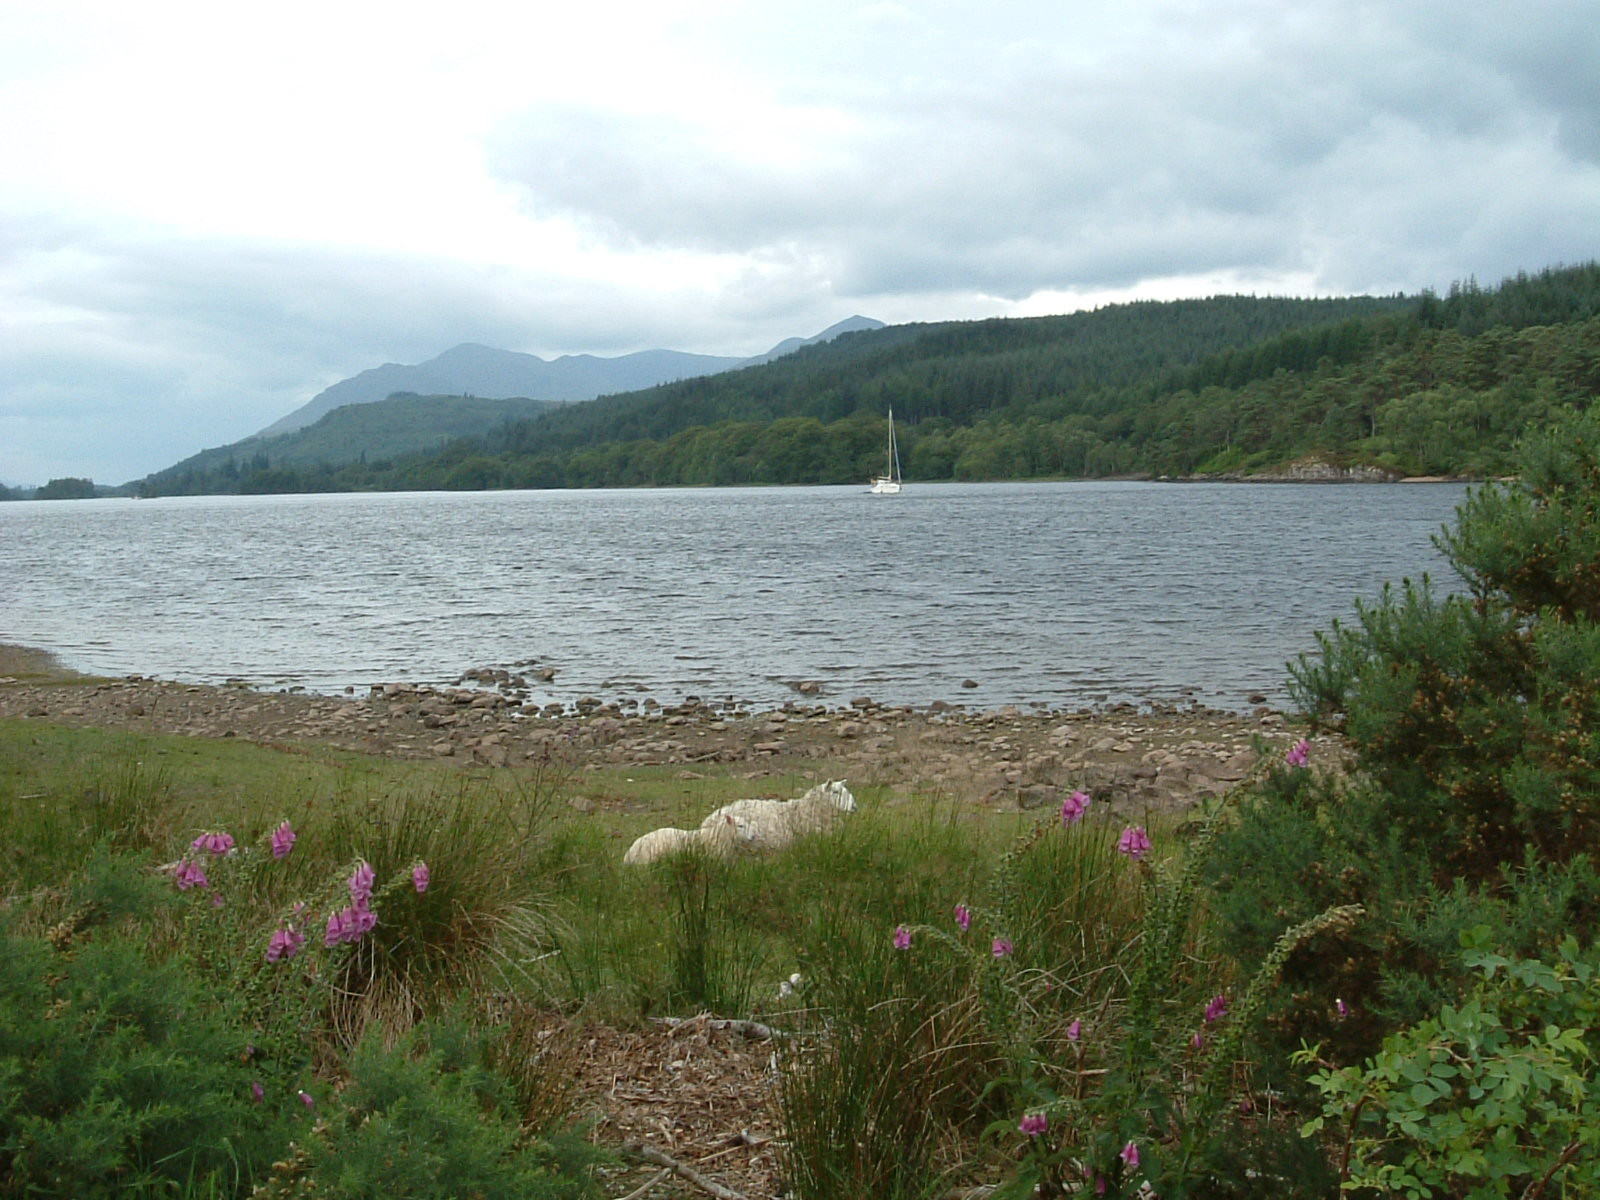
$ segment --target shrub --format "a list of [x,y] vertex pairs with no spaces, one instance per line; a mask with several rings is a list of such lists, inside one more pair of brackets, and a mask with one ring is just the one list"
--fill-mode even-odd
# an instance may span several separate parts
[[227,1023],[227,995],[210,990],[182,958],[153,964],[138,945],[102,926],[91,939],[57,925],[54,941],[7,932],[0,948],[0,1191],[84,1197],[158,1194],[201,1183],[234,1195],[262,1176],[287,1138],[289,1111],[282,1096],[255,1103],[248,1031]]
[[[1551,962],[1511,959],[1492,951],[1491,931],[1486,925],[1463,935],[1465,961],[1478,977],[1466,999],[1386,1038],[1380,1051],[1360,1067],[1324,1067],[1310,1077],[1324,1099],[1323,1114],[1306,1123],[1306,1136],[1343,1128],[1339,1154],[1344,1188],[1414,1198],[1443,1194],[1477,1200],[1514,1196],[1591,1196],[1600,1191],[1600,1076],[1595,1069],[1596,1030],[1600,1025],[1600,953],[1580,950],[1576,939],[1565,938]],[[1301,1062],[1320,1061],[1315,1048],[1297,1056]]]
[[312,1194],[335,1200],[374,1200],[401,1195],[411,1200],[451,1200],[462,1195],[491,1200],[576,1200],[599,1194],[590,1169],[605,1157],[571,1133],[529,1139],[520,1134],[504,1081],[481,1065],[487,1047],[457,1020],[415,1026],[393,1049],[383,1047],[375,1029],[350,1056],[348,1084],[256,1195],[263,1200]]
[[1388,794],[1387,820],[1443,882],[1457,877],[1492,881],[1502,863],[1520,861],[1530,847],[1544,860],[1563,860],[1594,849],[1600,830],[1600,423],[1600,410],[1570,418],[1520,448],[1521,482],[1480,488],[1458,510],[1456,526],[1436,540],[1465,586],[1465,592],[1439,597],[1426,580],[1386,591],[1376,604],[1359,606],[1355,626],[1338,624],[1319,638],[1319,652],[1291,668],[1292,692],[1313,718],[1344,730],[1361,767]]

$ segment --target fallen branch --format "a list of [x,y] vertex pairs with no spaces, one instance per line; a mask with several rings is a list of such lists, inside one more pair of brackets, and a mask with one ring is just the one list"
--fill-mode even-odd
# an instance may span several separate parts
[[711,1018],[705,1014],[689,1018],[663,1017],[651,1019],[656,1023],[664,1024],[676,1033],[686,1027],[697,1027],[734,1032],[752,1040],[772,1040],[791,1035],[758,1022],[747,1020]]
[[748,1200],[743,1194],[729,1189],[700,1173],[693,1168],[642,1142],[633,1142],[624,1146],[624,1151],[656,1165],[666,1168],[719,1200]]

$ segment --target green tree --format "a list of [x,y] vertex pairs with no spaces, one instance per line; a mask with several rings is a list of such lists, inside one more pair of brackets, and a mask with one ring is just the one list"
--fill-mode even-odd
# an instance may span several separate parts
[[38,490],[36,498],[45,500],[82,499],[94,498],[96,494],[95,487],[91,479],[71,477],[54,478]]

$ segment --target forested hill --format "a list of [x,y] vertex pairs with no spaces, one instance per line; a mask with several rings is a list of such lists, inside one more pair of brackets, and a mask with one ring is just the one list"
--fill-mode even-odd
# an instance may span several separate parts
[[1060,317],[899,326],[851,334],[769,364],[561,408],[423,456],[299,472],[293,489],[284,478],[192,481],[183,490],[312,490],[858,482],[882,466],[886,412],[893,408],[908,479],[992,479],[1064,476],[1236,474],[1275,469],[1305,456],[1405,473],[1480,474],[1500,471],[1517,432],[1562,406],[1587,404],[1600,390],[1600,266],[1590,264],[1510,279],[1494,289],[1459,284],[1446,295],[1312,300],[1244,297],[1121,305]]

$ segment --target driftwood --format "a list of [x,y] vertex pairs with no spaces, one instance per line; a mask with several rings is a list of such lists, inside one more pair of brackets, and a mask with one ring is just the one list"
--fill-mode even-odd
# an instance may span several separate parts
[[680,1162],[661,1151],[642,1142],[626,1144],[624,1151],[655,1165],[663,1167],[719,1200],[749,1200],[744,1194],[725,1187],[684,1163]]

